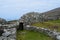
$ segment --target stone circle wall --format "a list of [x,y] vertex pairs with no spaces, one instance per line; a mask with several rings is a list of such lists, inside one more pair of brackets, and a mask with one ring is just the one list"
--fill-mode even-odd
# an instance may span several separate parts
[[52,31],[49,29],[39,27],[27,25],[27,26],[24,27],[25,30],[29,30],[32,31],[30,30],[40,32],[44,33],[53,38],[57,40],[60,40],[60,32]]

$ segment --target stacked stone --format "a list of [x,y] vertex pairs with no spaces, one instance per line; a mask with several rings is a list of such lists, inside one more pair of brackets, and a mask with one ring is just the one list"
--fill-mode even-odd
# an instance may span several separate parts
[[29,31],[33,30],[31,31],[41,32],[46,34],[51,37],[57,39],[55,40],[60,40],[60,32],[52,31],[49,29],[39,27],[27,25],[27,26],[23,28],[26,30],[31,30]]
[[2,40],[16,40],[16,29],[14,28],[10,28],[12,29],[4,29],[5,33],[4,32],[0,38]]

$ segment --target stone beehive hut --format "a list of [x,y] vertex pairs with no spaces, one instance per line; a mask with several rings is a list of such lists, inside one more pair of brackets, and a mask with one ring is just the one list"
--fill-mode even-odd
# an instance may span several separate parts
[[24,22],[26,22],[28,24],[34,23],[35,22],[39,22],[39,13],[37,12],[30,12],[26,14],[21,17],[22,20],[23,18]]
[[19,18],[17,30],[23,30],[23,26],[24,26],[23,23],[24,25],[24,21],[22,19],[20,20]]

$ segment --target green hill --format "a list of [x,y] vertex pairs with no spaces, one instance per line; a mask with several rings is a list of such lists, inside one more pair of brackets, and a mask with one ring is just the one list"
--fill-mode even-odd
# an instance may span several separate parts
[[32,26],[36,26],[41,27],[48,28],[52,30],[55,30],[60,31],[60,20],[54,20],[50,21],[41,23],[40,22],[32,24]]

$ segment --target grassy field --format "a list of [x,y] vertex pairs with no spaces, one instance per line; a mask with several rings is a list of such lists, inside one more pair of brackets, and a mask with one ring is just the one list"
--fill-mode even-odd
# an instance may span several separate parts
[[54,30],[54,29],[60,32],[60,20],[53,20],[55,21],[51,21],[40,23],[36,23],[32,24],[32,26],[36,26],[41,27],[48,28],[52,30]]
[[36,32],[32,31],[28,31],[24,30],[25,31],[17,31],[17,40],[55,40],[45,34],[43,33]]
[[[43,33],[36,32],[32,31],[28,31],[24,30],[25,31],[17,31],[17,40],[55,40],[45,34]],[[54,30],[54,29],[60,32],[60,20],[53,20],[55,21],[51,21],[40,23],[36,23],[32,24],[32,26],[36,26],[41,27],[48,28],[52,30]],[[56,28],[53,27],[56,26]]]

